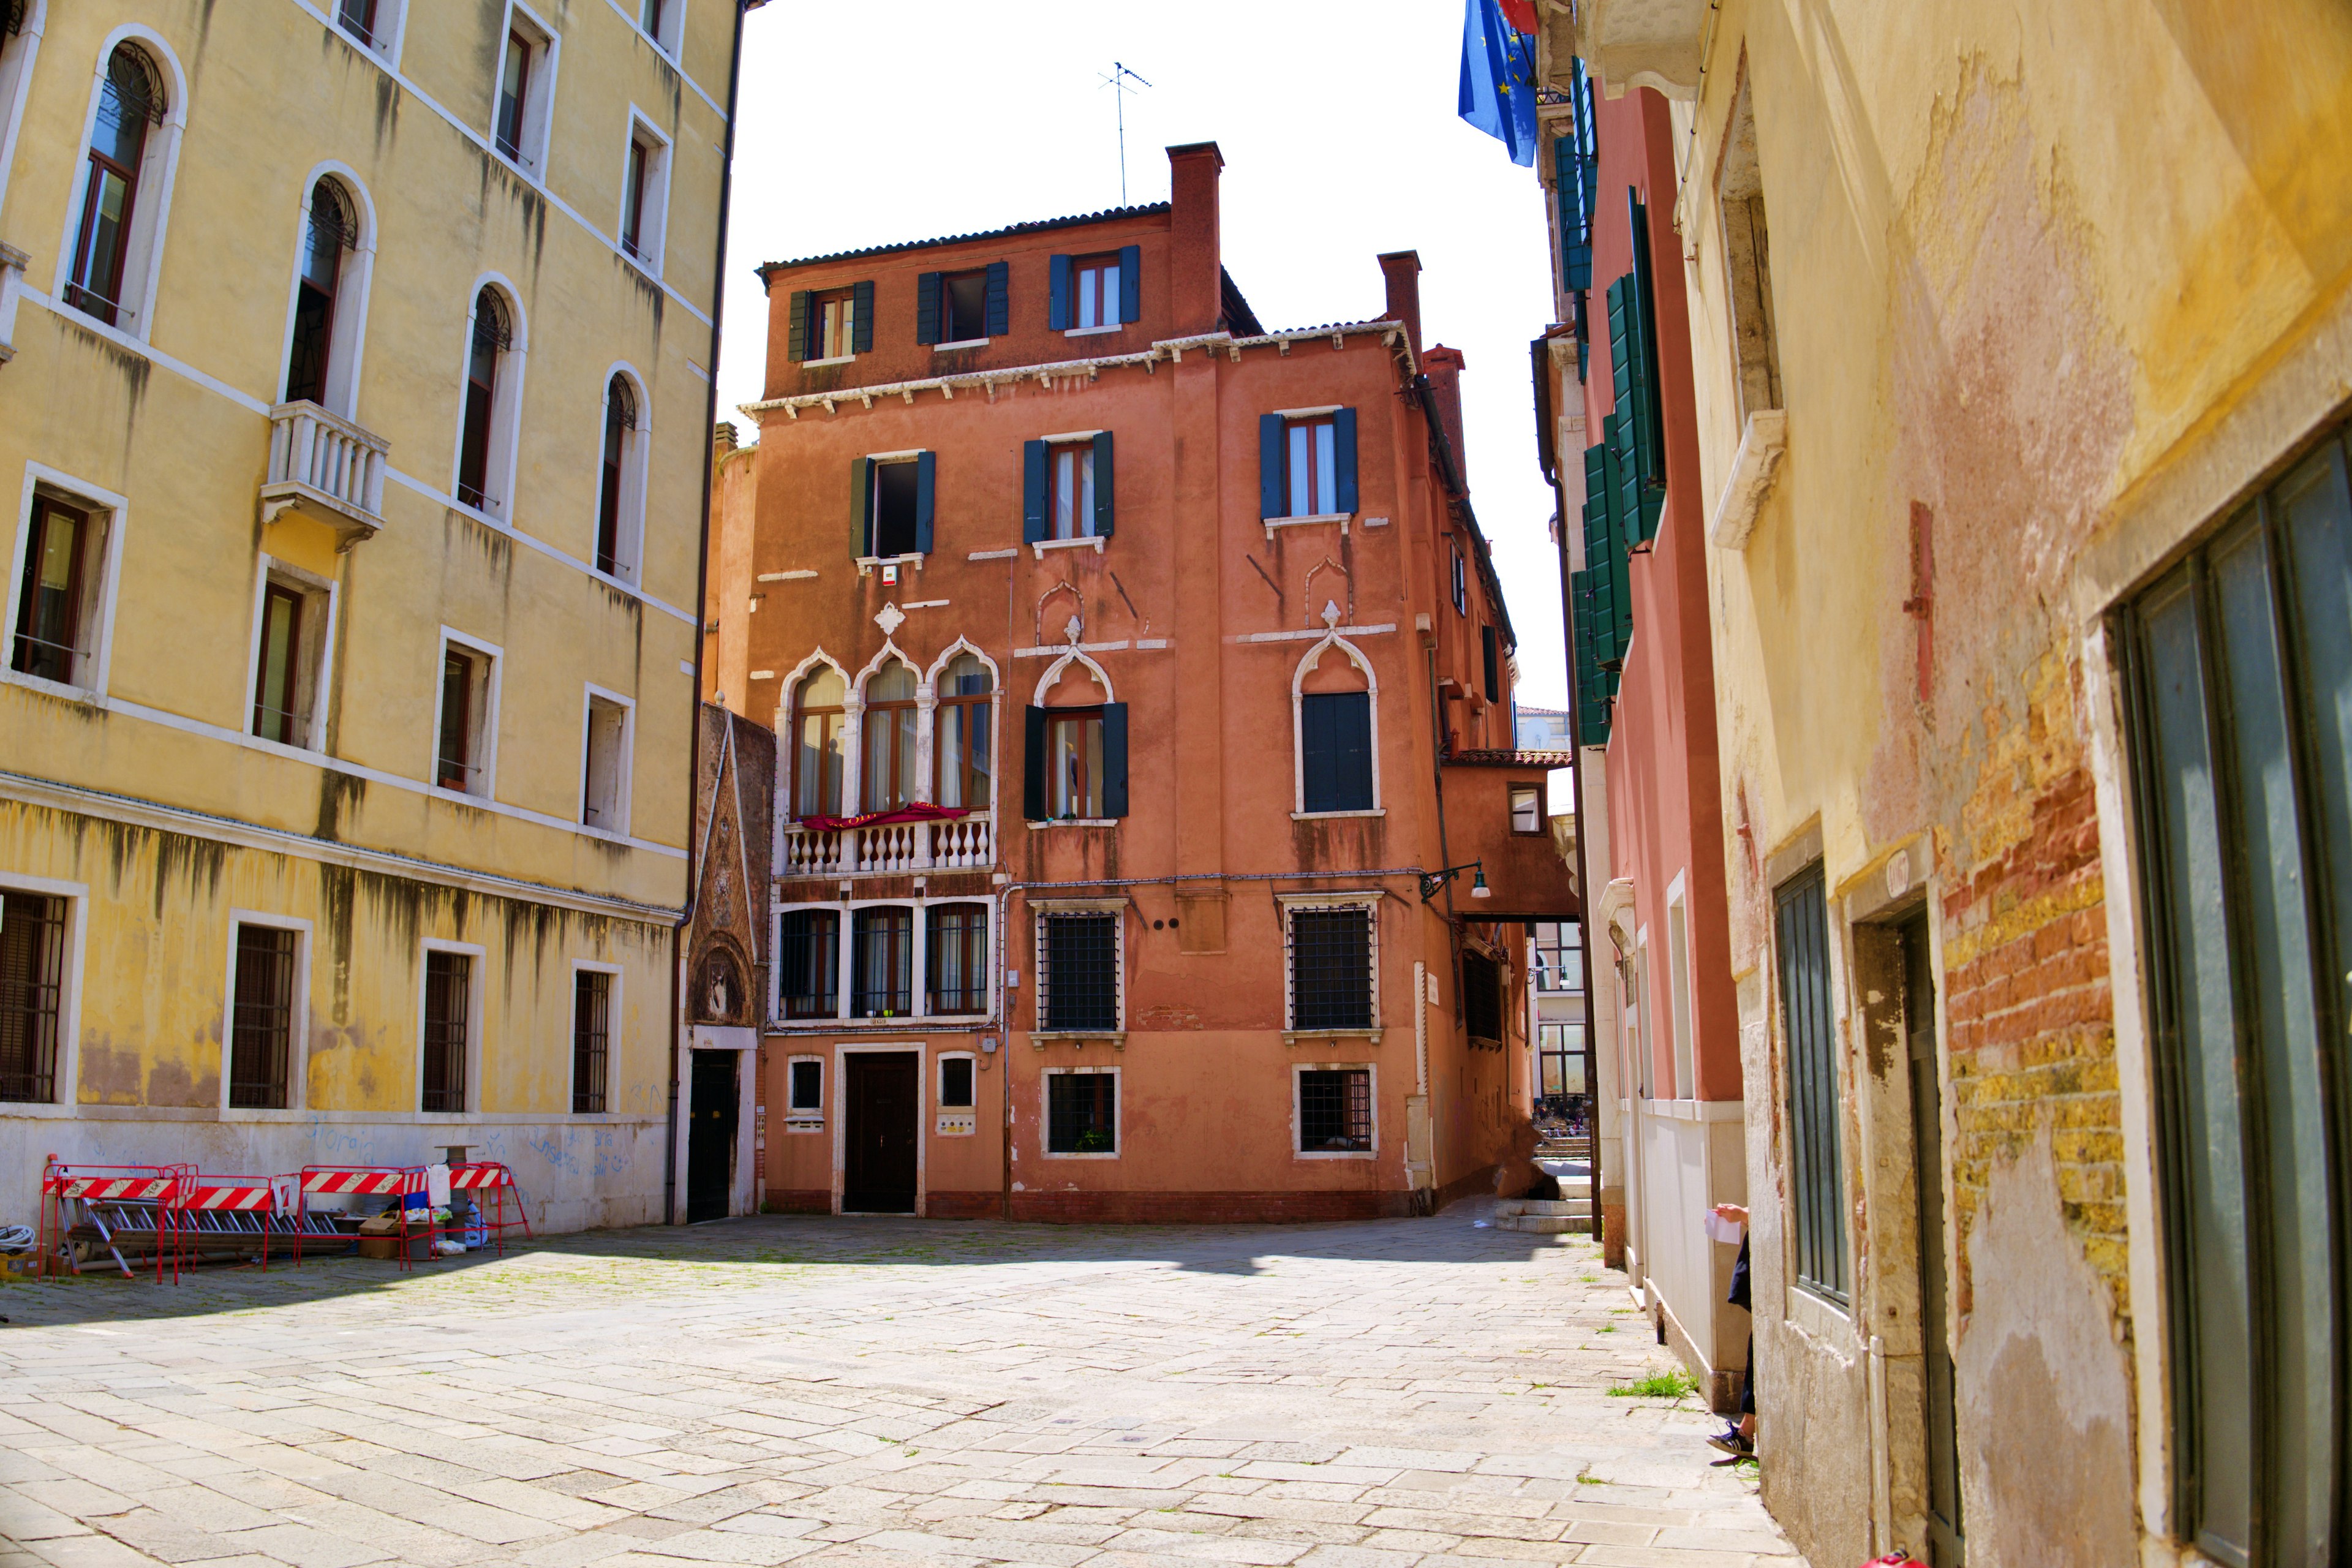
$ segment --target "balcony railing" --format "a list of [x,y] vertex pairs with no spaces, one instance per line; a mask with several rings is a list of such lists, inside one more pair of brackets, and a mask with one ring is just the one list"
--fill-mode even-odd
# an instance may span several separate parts
[[268,478],[260,492],[264,522],[273,521],[288,510],[299,510],[335,531],[339,550],[375,533],[381,526],[383,493],[388,467],[387,441],[309,401],[282,404],[271,411],[272,429]]
[[992,813],[978,812],[955,819],[815,831],[791,821],[782,826],[782,876],[789,878],[899,874],[940,869],[980,869],[993,865]]

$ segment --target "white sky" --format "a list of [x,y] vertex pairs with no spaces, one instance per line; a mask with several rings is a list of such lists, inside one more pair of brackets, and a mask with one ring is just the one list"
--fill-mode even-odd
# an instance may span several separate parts
[[985,229],[1118,205],[1122,198],[1113,92],[1101,82],[1118,59],[1153,83],[1126,100],[1128,202],[1168,199],[1167,145],[1215,140],[1223,153],[1221,218],[1225,264],[1263,323],[1277,329],[1377,316],[1384,304],[1378,253],[1410,248],[1421,255],[1423,339],[1463,350],[1465,438],[1473,503],[1493,546],[1519,643],[1522,702],[1566,706],[1557,557],[1545,531],[1553,501],[1537,467],[1527,342],[1550,320],[1544,202],[1535,174],[1455,116],[1463,11],[1459,0],[1382,1],[1341,7],[1297,0],[1192,0],[1176,6],[1037,0],[882,6],[775,0],[747,19],[719,387],[722,417],[761,395],[767,303],[751,269],[761,262]]

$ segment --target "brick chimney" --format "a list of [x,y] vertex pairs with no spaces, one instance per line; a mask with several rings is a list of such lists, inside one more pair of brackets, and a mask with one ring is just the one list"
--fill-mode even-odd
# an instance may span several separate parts
[[1435,406],[1454,455],[1454,464],[1466,493],[1469,484],[1459,379],[1465,362],[1461,350],[1433,344],[1421,358],[1422,368],[1428,380]]
[[739,430],[732,421],[720,420],[715,423],[714,444],[716,452],[722,455],[739,449]]
[[1422,267],[1415,250],[1381,254],[1378,258],[1384,277],[1386,299],[1383,318],[1403,322],[1411,347],[1417,361],[1421,351],[1421,321],[1417,279]]
[[1171,242],[1169,267],[1171,333],[1179,337],[1217,331],[1222,315],[1222,272],[1218,183],[1223,161],[1217,144],[1210,142],[1167,148],[1171,168]]

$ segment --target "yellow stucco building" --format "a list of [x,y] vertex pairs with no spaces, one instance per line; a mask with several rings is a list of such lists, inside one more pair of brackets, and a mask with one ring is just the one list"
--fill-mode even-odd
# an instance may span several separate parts
[[561,1229],[660,1216],[676,1002],[673,934],[686,900],[698,583],[728,123],[740,11],[731,0],[139,0],[110,5],[0,0],[0,1219],[31,1221],[43,1154],[271,1174],[321,1162],[417,1163],[453,1145],[514,1166],[535,1223]]

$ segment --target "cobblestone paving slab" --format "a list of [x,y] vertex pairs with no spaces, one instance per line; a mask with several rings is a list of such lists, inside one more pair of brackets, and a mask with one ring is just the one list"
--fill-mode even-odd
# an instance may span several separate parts
[[1434,1218],[1332,1226],[1108,1228],[767,1216],[681,1228],[593,1233],[413,1271],[359,1258],[201,1274],[177,1287],[94,1277],[0,1287],[0,1566],[173,1564],[200,1568],[363,1568],[370,1564],[681,1568],[688,1564],[1038,1564],[1049,1568],[1507,1568],[1510,1563],[1801,1568],[1756,1500],[1752,1476],[1713,1468],[1699,1405],[1610,1393],[1668,1363],[1589,1241],[1486,1229],[1473,1203]]

